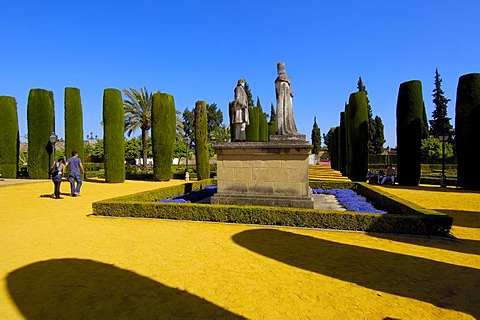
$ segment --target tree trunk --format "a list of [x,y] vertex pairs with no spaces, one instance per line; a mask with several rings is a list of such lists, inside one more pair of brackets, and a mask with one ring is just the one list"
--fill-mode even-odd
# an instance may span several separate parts
[[146,170],[147,166],[148,148],[148,129],[143,129],[142,127],[142,153],[143,165],[143,169]]

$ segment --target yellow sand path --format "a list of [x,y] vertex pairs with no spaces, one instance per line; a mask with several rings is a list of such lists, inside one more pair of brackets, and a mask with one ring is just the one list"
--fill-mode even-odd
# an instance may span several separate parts
[[[0,277],[0,319],[218,319],[233,318],[266,319],[383,319],[388,317],[406,319],[480,319],[480,220],[478,211],[479,193],[458,192],[454,189],[432,191],[403,189],[399,187],[379,187],[412,201],[437,209],[454,211],[460,219],[452,231],[459,241],[401,236],[199,222],[89,217],[93,201],[174,184],[182,181],[163,183],[128,181],[122,184],[84,183],[81,197],[56,200],[39,196],[52,193],[52,182],[15,185],[0,188]],[[68,193],[68,183],[62,183],[62,192]]]

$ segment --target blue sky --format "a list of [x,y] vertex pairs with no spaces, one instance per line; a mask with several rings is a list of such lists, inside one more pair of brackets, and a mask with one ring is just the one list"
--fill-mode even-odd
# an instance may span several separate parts
[[239,78],[246,78],[255,97],[259,96],[265,112],[275,100],[274,81],[276,77],[276,63],[284,60],[294,93],[294,114],[299,131],[310,137],[315,116],[323,134],[339,123],[339,115],[361,76],[367,89],[374,116],[379,114],[385,125],[386,146],[396,146],[395,108],[400,83],[414,79],[422,80],[424,98],[429,119],[433,110],[432,93],[435,68],[439,68],[446,97],[452,99],[447,110],[453,125],[457,80],[463,74],[480,71],[480,29],[478,23],[479,2],[475,0],[371,1],[215,1],[56,1],[14,1],[0,0],[0,22],[1,50],[0,95],[14,96],[17,100],[21,135],[26,134],[26,107],[29,89],[42,88],[55,92],[56,131],[60,137],[64,136],[63,88],[72,86],[80,88],[84,115],[84,134],[93,133],[102,137],[102,97],[104,88],[139,88],[145,86],[151,91],[159,90],[174,95],[177,110],[192,109],[198,99],[216,103],[224,113],[224,123],[228,122],[227,103],[233,99],[233,90]]

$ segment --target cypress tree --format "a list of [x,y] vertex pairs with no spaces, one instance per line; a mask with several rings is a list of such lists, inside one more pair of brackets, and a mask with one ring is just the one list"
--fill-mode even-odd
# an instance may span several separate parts
[[359,77],[359,79],[357,83],[357,87],[359,92],[365,92],[367,104],[368,120],[368,144],[369,154],[374,154],[375,152],[375,136],[376,132],[375,122],[374,122],[372,110],[368,96],[368,93],[361,77]]
[[79,157],[83,162],[84,156],[83,124],[83,117],[80,91],[78,88],[66,87],[65,90],[65,98],[64,102],[65,112],[65,153],[67,157],[70,157],[73,151],[77,151],[79,153]]
[[0,172],[4,178],[17,178],[18,167],[19,147],[18,141],[19,136],[17,105],[15,98],[7,96],[0,96],[0,128],[2,128],[0,131]]
[[480,73],[463,74],[459,79],[457,89],[457,93],[455,113],[456,142],[457,158],[457,182],[459,187],[470,189],[480,189],[480,170],[478,170],[478,150],[480,150],[480,131],[479,127],[480,119]]
[[374,139],[375,143],[374,148],[375,154],[382,154],[383,150],[383,146],[385,142],[384,135],[384,126],[382,120],[379,116],[376,116],[374,120],[376,129],[375,131],[375,135]]
[[259,115],[259,141],[265,142],[268,141],[268,136],[269,138],[268,131],[268,124],[266,115],[263,111],[259,97],[257,97],[257,107]]
[[195,147],[197,178],[199,180],[207,179],[210,177],[209,158],[208,148],[207,141],[207,125],[206,102],[204,101],[197,101],[195,105]]
[[348,116],[350,107],[348,103],[345,103],[345,112],[344,110],[345,118],[345,141],[346,145],[345,152],[346,150],[345,157],[345,176],[349,177],[350,176],[351,166],[351,153],[350,144],[349,139],[350,141]]
[[105,177],[106,183],[123,183],[125,180],[125,153],[124,124],[124,113],[122,96],[120,90],[109,88],[104,90],[103,101],[103,117],[104,139],[104,157]]
[[407,186],[417,186],[420,180],[421,168],[421,140],[422,126],[423,108],[422,85],[420,81],[413,80],[400,84],[396,109],[397,129],[397,156],[398,178],[398,183]]
[[234,122],[233,124],[234,114],[234,105],[233,101],[231,102],[229,102],[229,120],[230,136],[230,140],[231,142],[235,141],[235,132],[236,130]]
[[320,129],[316,121],[316,117],[314,117],[314,122],[311,134],[311,138],[313,147],[312,149],[312,153],[317,157],[321,149],[321,134]]
[[251,91],[249,87],[249,85],[245,80],[245,84],[244,89],[247,96],[247,106],[250,107],[250,106],[253,107],[254,105],[253,97]]
[[269,118],[268,127],[268,135],[275,135],[276,133],[276,114],[275,109],[273,103],[271,103],[270,120]]
[[42,89],[31,89],[29,93],[27,107],[28,147],[28,169],[29,177],[35,179],[48,179],[49,175],[48,171],[51,166],[51,161],[52,145],[49,139],[51,133],[55,131],[55,126],[53,92]]
[[368,170],[368,156],[369,152],[368,147],[368,117],[366,93],[362,91],[358,92],[352,93],[349,99],[349,106],[347,110],[348,141],[351,157],[349,160],[351,165],[349,178],[354,181],[364,181],[366,173]]
[[151,112],[152,120],[152,146],[154,166],[154,172],[153,174],[154,180],[165,181],[170,180],[174,147],[176,135],[176,111],[173,96],[165,93],[155,92],[152,97],[152,108]]
[[334,127],[332,133],[331,140],[332,138],[331,145],[331,152],[330,156],[331,160],[331,165],[332,169],[337,170],[339,170],[339,164],[338,166],[339,157],[338,152],[339,154],[339,127]]
[[259,112],[258,108],[254,107],[248,107],[249,113],[249,124],[246,129],[246,140],[249,141],[259,141]]
[[340,120],[339,141],[339,164],[338,164],[340,172],[341,172],[343,176],[346,176],[346,166],[347,162],[346,155],[347,150],[346,149],[346,137],[345,116],[345,112],[341,112],[340,115]]
[[435,88],[434,88],[432,96],[433,96],[433,103],[435,104],[435,108],[432,114],[432,119],[434,119],[430,121],[430,132],[435,138],[443,134],[451,134],[453,128],[450,122],[451,118],[447,117],[447,105],[450,100],[444,96],[444,92],[441,87],[442,80],[437,68],[436,70],[434,81]]

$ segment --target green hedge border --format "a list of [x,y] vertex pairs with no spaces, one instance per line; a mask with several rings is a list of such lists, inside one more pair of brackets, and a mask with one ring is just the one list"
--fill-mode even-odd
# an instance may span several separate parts
[[341,212],[335,211],[277,207],[245,206],[166,203],[154,202],[158,200],[200,189],[216,183],[212,178],[200,181],[187,183],[180,185],[99,201],[92,204],[93,215],[106,216],[169,219],[267,225],[315,228],[405,234],[447,236],[453,222],[450,216],[422,208],[414,204],[389,194],[378,192],[365,183],[335,182],[315,182],[310,185],[316,188],[346,188],[355,187],[363,194],[370,197],[374,203],[392,213],[383,215],[379,214],[361,214],[349,211]]

